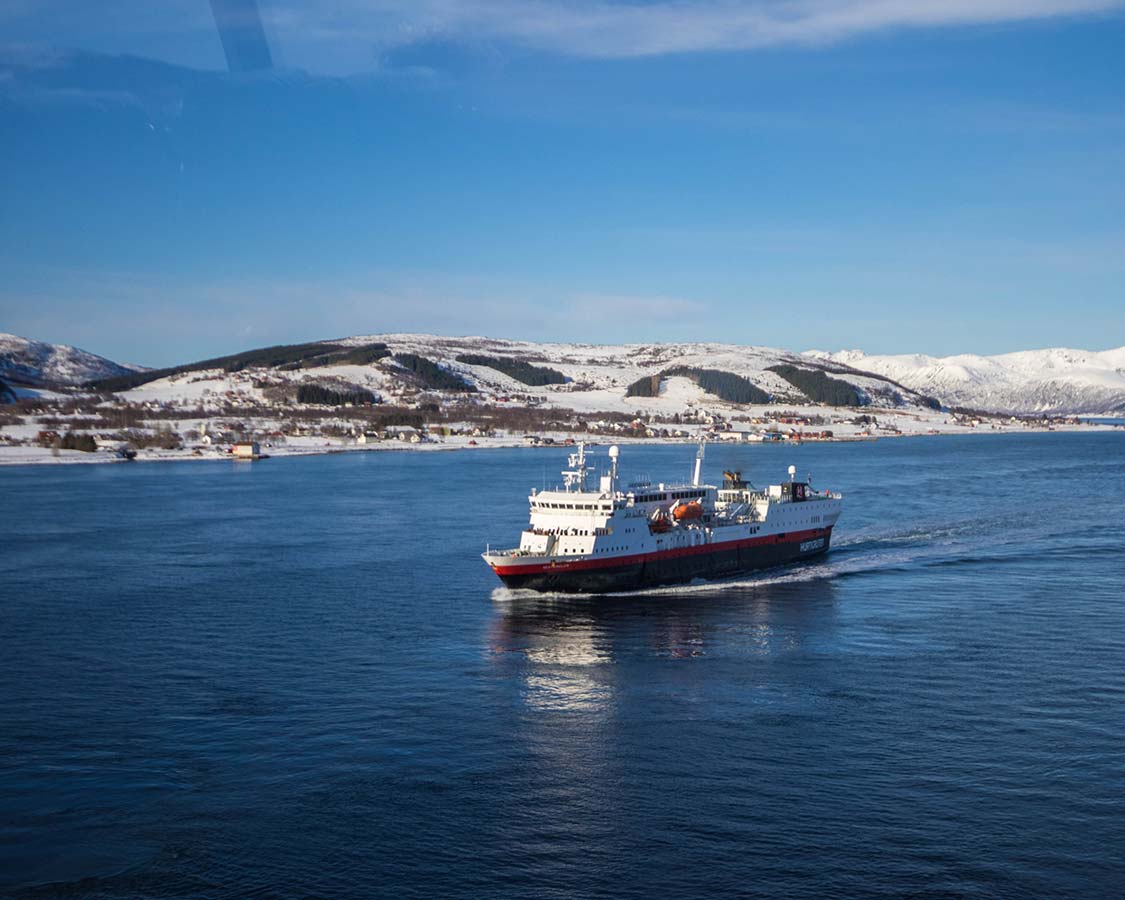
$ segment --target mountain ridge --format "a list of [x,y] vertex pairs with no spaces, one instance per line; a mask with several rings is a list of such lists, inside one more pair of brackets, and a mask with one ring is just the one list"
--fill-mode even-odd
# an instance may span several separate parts
[[833,352],[806,351],[806,357],[845,364],[855,368],[884,375],[913,390],[933,394],[949,405],[967,406],[992,412],[1091,414],[1110,414],[1125,411],[1125,346],[1100,351],[1058,347],[1019,351],[989,356],[962,354],[940,357],[923,354],[880,355],[851,350]]
[[[597,398],[623,403],[628,386],[639,379],[656,377],[658,386],[671,371],[694,369],[716,370],[745,378],[780,403],[801,402],[802,391],[778,373],[795,367],[819,372],[853,386],[864,404],[884,406],[942,406],[1016,415],[1111,415],[1125,411],[1125,346],[1101,352],[1059,347],[986,356],[967,354],[939,357],[922,354],[868,354],[861,350],[807,351],[714,342],[648,342],[625,344],[526,341],[484,336],[448,336],[420,333],[367,334],[252,350],[157,371],[120,363],[68,345],[53,345],[0,332],[0,376],[22,384],[88,386],[116,392],[129,391],[159,382],[172,390],[185,374],[206,372],[208,364],[220,372],[265,371],[299,382],[315,377],[348,378],[374,390],[412,378],[395,357],[422,357],[464,379],[470,386],[491,392],[520,391],[560,400],[588,391],[591,405]],[[566,376],[568,383],[530,387],[490,366],[463,362],[458,357],[480,360],[485,354],[531,366],[537,365]],[[342,364],[361,358],[364,365]],[[378,353],[356,353],[382,347]]]
[[0,377],[11,382],[35,386],[69,385],[74,386],[96,379],[142,371],[141,367],[119,363],[68,344],[54,344],[22,337],[11,333],[0,332]]

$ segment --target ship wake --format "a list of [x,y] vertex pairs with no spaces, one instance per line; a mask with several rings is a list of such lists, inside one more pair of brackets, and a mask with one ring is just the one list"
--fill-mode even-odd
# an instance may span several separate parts
[[595,597],[677,597],[693,594],[711,594],[827,580],[917,568],[984,561],[1023,555],[1029,552],[1027,544],[1009,533],[1011,522],[996,518],[937,523],[896,530],[863,530],[834,538],[831,549],[826,556],[808,562],[792,564],[725,579],[699,580],[685,584],[647,587],[603,594],[574,593],[556,594],[498,587],[493,590],[492,599],[497,602],[517,603],[525,599],[551,597],[577,599]]

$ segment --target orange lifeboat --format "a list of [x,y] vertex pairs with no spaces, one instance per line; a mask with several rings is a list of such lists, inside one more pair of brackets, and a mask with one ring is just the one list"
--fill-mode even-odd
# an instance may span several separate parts
[[683,504],[677,505],[673,511],[674,518],[678,521],[687,521],[701,518],[703,514],[703,506],[697,501],[693,501]]

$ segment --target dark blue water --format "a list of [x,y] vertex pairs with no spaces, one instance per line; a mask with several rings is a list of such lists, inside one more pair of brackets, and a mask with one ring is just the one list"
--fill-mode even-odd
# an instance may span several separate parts
[[[694,586],[612,598],[535,598],[502,592],[477,556],[486,541],[511,542],[526,519],[526,491],[565,462],[557,451],[358,454],[235,465],[217,462],[0,469],[0,892],[18,897],[181,898],[419,897],[1111,897],[1125,892],[1125,535],[1125,441],[1113,433],[913,439],[823,446],[710,448],[708,473],[739,467],[760,484],[792,463],[848,497],[831,555],[818,565],[720,586]],[[689,471],[691,447],[625,448],[623,466],[660,477]]]

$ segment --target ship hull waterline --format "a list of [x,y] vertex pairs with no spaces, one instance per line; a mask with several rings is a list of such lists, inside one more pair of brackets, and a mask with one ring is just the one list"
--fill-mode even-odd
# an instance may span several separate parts
[[651,553],[608,560],[558,559],[548,563],[529,565],[492,565],[494,571],[507,588],[562,593],[608,593],[688,583],[698,579],[726,579],[760,570],[808,560],[824,555],[829,549],[832,527],[824,529],[771,536],[749,541],[735,541],[728,547],[721,544],[690,548],[690,552]]

